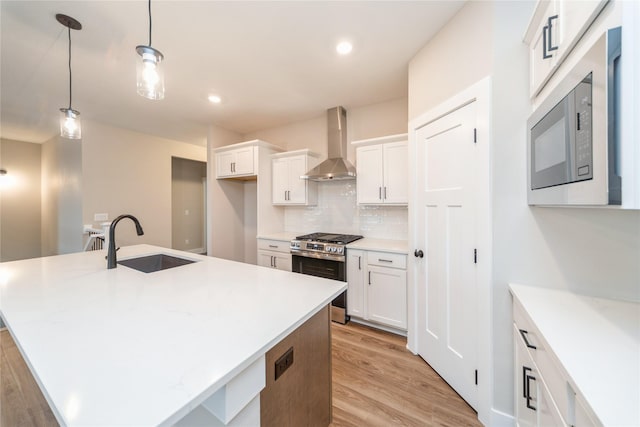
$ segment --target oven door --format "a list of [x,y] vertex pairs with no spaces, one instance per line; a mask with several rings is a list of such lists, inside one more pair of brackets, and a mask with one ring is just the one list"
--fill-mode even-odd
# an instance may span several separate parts
[[[346,263],[343,261],[313,258],[292,254],[292,271],[298,273],[336,280],[346,282]],[[346,291],[336,297],[331,304],[331,320],[345,325],[349,318],[346,313],[347,298]]]
[[292,254],[292,271],[298,273],[336,280],[342,281],[346,281],[345,262],[333,260],[313,258]]

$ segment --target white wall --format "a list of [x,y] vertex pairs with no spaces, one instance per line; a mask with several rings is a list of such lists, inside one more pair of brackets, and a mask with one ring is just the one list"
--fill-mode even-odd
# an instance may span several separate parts
[[[421,50],[412,61],[409,68],[409,120],[413,119],[487,75],[492,75],[492,142],[493,278],[493,331],[492,344],[494,357],[493,372],[494,391],[492,395],[494,414],[513,412],[513,382],[510,298],[507,288],[508,283],[515,282],[536,286],[566,289],[585,294],[640,301],[640,212],[628,212],[604,209],[573,209],[528,207],[526,199],[526,121],[532,109],[528,94],[528,50],[521,40],[533,10],[533,1],[519,2],[469,2],[432,41]],[[610,10],[598,19],[605,19]]]
[[83,179],[83,140],[69,140],[56,136],[42,145],[41,156],[42,160],[41,177],[42,213],[41,230],[42,256],[56,255],[77,252],[82,250],[82,242],[83,224],[82,217],[83,187],[85,183]]
[[146,243],[167,247],[172,247],[171,166],[173,157],[202,161],[206,161],[206,148],[140,133],[91,121],[85,120],[83,124],[82,155],[83,167],[84,199],[82,213],[84,223],[98,225],[94,220],[94,213],[107,213],[111,221],[119,215],[127,213],[138,217],[144,230],[144,236],[137,236],[132,222],[126,220],[119,224],[116,236],[117,246]]

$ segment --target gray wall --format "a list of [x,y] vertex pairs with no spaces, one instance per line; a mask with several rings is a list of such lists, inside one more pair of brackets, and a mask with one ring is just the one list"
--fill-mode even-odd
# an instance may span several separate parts
[[27,142],[0,139],[0,167],[7,170],[8,174],[1,179],[0,188],[0,262],[39,257],[41,253],[41,145]]
[[205,241],[204,237],[205,227],[205,186],[203,180],[206,176],[206,162],[172,157],[172,187],[171,194],[172,216],[172,248],[180,250],[199,252],[205,251]]
[[83,189],[82,170],[82,140],[68,140],[57,136],[42,144],[42,255],[47,256],[77,252],[82,250],[82,235],[83,231],[82,212]]

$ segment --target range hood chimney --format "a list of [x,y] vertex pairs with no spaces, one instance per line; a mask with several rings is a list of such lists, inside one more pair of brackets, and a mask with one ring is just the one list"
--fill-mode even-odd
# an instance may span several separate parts
[[343,107],[339,106],[327,110],[328,130],[328,159],[323,162],[299,178],[315,181],[344,180],[351,180],[356,178],[356,169],[347,159],[347,130],[346,111]]

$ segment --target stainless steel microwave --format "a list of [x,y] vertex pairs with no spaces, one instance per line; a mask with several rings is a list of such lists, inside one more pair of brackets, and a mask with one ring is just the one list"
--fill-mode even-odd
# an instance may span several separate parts
[[621,27],[606,31],[576,64],[528,120],[528,204],[533,205],[619,205],[621,201],[621,180],[618,172],[619,106],[619,62],[621,58]]

